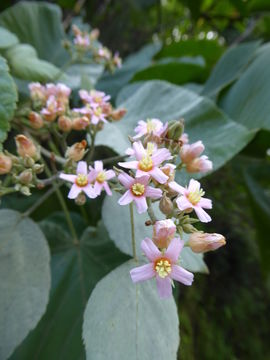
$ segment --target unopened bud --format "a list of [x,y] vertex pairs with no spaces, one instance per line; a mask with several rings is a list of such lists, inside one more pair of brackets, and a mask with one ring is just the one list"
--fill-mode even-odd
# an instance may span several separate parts
[[188,243],[193,252],[198,253],[202,253],[215,250],[225,245],[226,243],[225,237],[223,235],[215,233],[209,234],[210,233],[196,232],[190,235]]
[[167,183],[174,181],[175,175],[175,170],[176,166],[173,164],[168,163],[168,164],[164,165],[166,166],[161,167],[162,172],[166,175],[167,175],[169,179],[168,178]]
[[85,194],[81,192],[77,197],[76,196],[75,203],[79,206],[81,206],[85,204],[86,202],[86,198]]
[[207,156],[202,156],[198,158],[196,158],[192,161],[190,163],[186,164],[186,171],[189,173],[195,173],[199,172],[204,173],[212,170],[213,169],[213,165],[212,161],[209,160]]
[[58,126],[60,130],[64,132],[68,132],[71,131],[72,127],[72,120],[68,117],[63,115],[58,118]]
[[118,121],[126,114],[127,110],[123,108],[122,109],[114,110],[111,114],[111,116],[114,121]]
[[113,110],[112,105],[109,103],[105,103],[101,106],[102,110],[102,113],[108,116],[112,114]]
[[32,182],[33,176],[32,171],[31,169],[27,169],[25,170],[19,175],[19,179],[20,183],[25,184],[23,185],[27,185]]
[[172,139],[170,140],[178,141],[182,134],[184,130],[184,125],[183,120],[179,120],[177,121],[171,121],[168,126],[167,138]]
[[91,121],[87,118],[89,117],[84,116],[83,117],[79,117],[74,119],[72,123],[72,126],[74,130],[84,130],[89,126],[90,122]]
[[161,199],[159,203],[159,208],[162,213],[166,215],[170,215],[173,210],[173,204],[169,197],[168,197],[164,194]]
[[43,172],[44,170],[44,164],[34,164],[33,169],[33,171],[37,174],[39,174]]
[[22,186],[21,188],[20,186],[20,191],[23,195],[30,196],[31,194],[30,189],[26,186]]
[[83,141],[75,143],[70,148],[69,146],[65,154],[65,156],[66,158],[77,162],[78,161],[79,161],[84,157],[85,153],[85,149],[87,145],[87,143],[84,139]]
[[37,129],[43,128],[44,122],[42,118],[37,112],[31,111],[28,116],[30,123],[32,128]]
[[201,155],[205,148],[202,142],[203,141],[198,141],[192,144],[187,144],[182,146],[180,152],[180,156],[183,163],[188,164],[194,160],[196,158]]
[[181,225],[182,227],[184,232],[189,234],[190,232],[191,234],[197,232],[197,230],[194,226],[189,223],[182,223]]
[[10,157],[5,155],[4,153],[0,153],[0,175],[7,174],[9,173],[12,167],[12,161]]
[[172,239],[174,238],[176,230],[176,227],[174,223],[171,219],[165,219],[167,220],[156,221],[154,226],[153,229],[153,241],[158,247],[163,249],[168,247]]
[[80,35],[81,34],[81,30],[77,27],[79,26],[73,25],[72,26],[72,30],[75,35]]
[[100,33],[98,29],[94,29],[90,32],[89,36],[91,40],[96,40],[99,36]]
[[23,159],[23,162],[24,166],[28,168],[32,168],[35,164],[34,158],[33,160],[31,157],[27,156]]
[[27,156],[32,157],[30,158],[36,159],[39,157],[39,153],[38,150],[32,140],[23,135],[17,135],[15,139],[17,148],[17,152],[20,156],[24,158]]

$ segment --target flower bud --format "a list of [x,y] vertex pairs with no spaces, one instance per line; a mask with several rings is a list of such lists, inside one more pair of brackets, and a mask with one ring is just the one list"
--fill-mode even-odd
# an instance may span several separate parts
[[169,245],[172,239],[174,238],[176,230],[176,227],[174,223],[171,219],[167,219],[167,220],[156,221],[154,226],[153,229],[153,242],[160,248],[167,248]]
[[25,170],[19,175],[19,179],[20,183],[25,184],[23,185],[27,185],[32,182],[33,176],[32,171],[31,169],[27,169]]
[[42,118],[37,112],[31,111],[28,116],[30,123],[32,128],[37,129],[43,128],[44,122]]
[[66,158],[77,162],[78,161],[79,161],[83,158],[85,154],[85,150],[87,143],[84,139],[83,141],[75,143],[70,148],[69,146],[65,154],[65,156]]
[[78,206],[81,206],[85,204],[86,202],[86,197],[84,193],[82,192],[76,197],[75,202]]
[[111,116],[114,121],[118,121],[126,114],[127,110],[123,108],[119,108],[121,109],[115,110],[111,113]]
[[198,253],[202,253],[215,250],[226,244],[226,241],[224,236],[220,234],[214,233],[211,234],[207,233],[200,232],[196,232],[190,235],[188,243],[193,252]]
[[169,179],[168,178],[167,183],[174,181],[175,175],[175,170],[176,166],[173,164],[168,163],[168,164],[164,165],[166,166],[161,167],[162,172],[166,175],[167,175]]
[[183,133],[179,139],[179,141],[180,141],[182,145],[188,144],[189,140],[188,134],[187,133]]
[[168,215],[173,211],[173,204],[169,197],[165,196],[167,195],[165,194],[164,193],[159,203],[159,208],[160,210],[163,214]]
[[188,164],[196,158],[201,155],[205,148],[202,142],[203,141],[197,141],[196,143],[183,145],[180,151],[180,156],[183,163]]
[[183,120],[179,120],[177,121],[171,121],[168,126],[168,128],[167,137],[172,140],[178,141],[181,136],[183,132],[184,128]]
[[23,135],[17,135],[15,139],[17,149],[17,153],[22,157],[24,158],[28,156],[31,158],[37,159],[39,157],[39,153],[38,150],[32,140]]
[[12,167],[12,161],[10,157],[5,155],[6,154],[0,153],[0,175],[7,174],[9,173]]
[[99,36],[100,33],[98,29],[94,28],[96,29],[94,29],[90,32],[89,36],[91,40],[96,40]]
[[34,164],[33,169],[33,171],[37,174],[39,174],[43,172],[44,170],[44,164]]
[[71,131],[72,127],[72,120],[68,117],[63,115],[58,118],[58,126],[60,130],[64,132],[68,132]]
[[30,190],[27,186],[23,186],[19,188],[21,189],[19,190],[22,194],[26,196],[30,196],[31,194]]
[[203,172],[201,173],[207,172],[213,169],[213,165],[212,161],[209,160],[207,156],[202,156],[200,157],[195,159],[186,165],[186,170],[188,173],[192,173]]
[[83,117],[79,117],[74,119],[72,123],[72,126],[74,130],[84,130],[89,126],[90,122],[91,121],[87,118],[89,117],[84,116]]

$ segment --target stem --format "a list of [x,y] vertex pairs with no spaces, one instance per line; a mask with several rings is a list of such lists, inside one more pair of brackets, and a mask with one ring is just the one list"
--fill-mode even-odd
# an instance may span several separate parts
[[40,150],[43,155],[50,159],[53,159],[60,164],[64,165],[66,162],[66,160],[60,156],[56,155],[52,152],[51,152],[46,149],[42,147],[40,147]]
[[94,155],[95,147],[95,146],[96,130],[94,130],[92,134],[92,132],[90,133],[91,139],[91,146],[90,151],[87,156],[87,161],[91,161]]
[[157,220],[154,213],[152,206],[152,202],[150,198],[147,198],[147,203],[148,207],[147,211],[153,225],[154,225]]
[[112,157],[102,160],[104,165],[108,164],[112,162],[117,162],[115,161],[123,160],[127,157],[129,156],[127,155],[122,155],[120,156],[116,156]]
[[132,201],[129,206],[130,208],[130,214],[131,230],[132,247],[133,255],[134,258],[136,262],[137,261],[136,248],[135,233],[134,220],[133,203]]
[[[52,186],[46,193],[41,196],[39,200],[34,203],[29,209],[22,214],[23,217],[27,217],[28,216],[38,208],[55,190],[54,186],[53,188]],[[57,187],[61,186],[62,185],[57,185]]]

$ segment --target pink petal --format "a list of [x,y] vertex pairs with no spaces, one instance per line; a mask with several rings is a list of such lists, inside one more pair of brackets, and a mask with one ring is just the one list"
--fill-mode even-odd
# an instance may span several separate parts
[[161,257],[161,253],[157,247],[154,243],[150,238],[145,238],[142,242],[141,244],[141,248],[143,252],[151,262],[153,262],[160,257]]
[[103,185],[105,190],[107,194],[107,195],[111,196],[112,194],[112,192],[107,182],[104,182]]
[[120,175],[119,173],[118,179],[123,186],[128,189],[134,184],[134,178],[133,178],[127,174],[125,173],[121,173]]
[[98,174],[96,170],[91,167],[89,167],[90,171],[88,175],[88,180],[90,183],[94,182]]
[[153,268],[153,264],[151,263],[149,264],[143,265],[135,268],[130,271],[130,275],[133,282],[134,283],[135,283],[147,280],[152,278],[155,276],[155,272]]
[[112,178],[116,176],[114,171],[113,170],[109,170],[105,172],[106,178],[106,180],[110,180]]
[[70,199],[75,199],[79,194],[82,190],[83,189],[79,187],[75,184],[73,184],[69,192],[68,197]]
[[200,207],[198,206],[194,206],[194,209],[200,221],[206,223],[211,221],[211,217]]
[[151,158],[153,162],[156,166],[161,164],[163,161],[168,160],[172,158],[171,154],[169,150],[165,148],[163,148],[155,151]]
[[167,182],[168,178],[168,176],[163,173],[158,167],[154,167],[149,173],[155,180],[161,184],[163,184]]
[[172,289],[171,280],[169,276],[165,277],[167,278],[162,278],[158,276],[156,276],[157,286],[157,288],[160,298],[167,298],[171,297],[172,293]]
[[134,200],[132,194],[130,190],[129,190],[125,192],[122,197],[118,200],[118,204],[121,205],[126,205],[130,203]]
[[178,281],[185,285],[189,286],[192,284],[194,277],[194,276],[192,273],[177,265],[172,265],[172,269],[171,276],[174,280]]
[[130,161],[126,162],[119,162],[118,165],[124,168],[131,169],[137,169],[138,167],[138,161]]
[[147,173],[147,175],[145,174],[141,176],[136,176],[135,182],[138,182],[144,185],[145,186],[147,186],[149,181],[150,177]]
[[94,190],[97,195],[101,195],[100,194],[103,188],[103,184],[98,182],[97,180],[94,185]]
[[161,197],[162,195],[162,190],[160,189],[154,188],[150,186],[147,186],[145,193],[146,198],[147,197],[150,197],[156,199]]
[[61,179],[74,183],[76,179],[76,175],[67,174],[61,173],[59,176]]
[[194,207],[188,200],[185,196],[181,196],[177,198],[176,203],[179,209],[180,210],[182,211],[188,209],[188,208],[192,208]]
[[94,164],[95,169],[98,173],[99,172],[103,171],[103,162],[101,161],[95,161]]
[[79,174],[87,175],[87,163],[85,161],[82,161],[78,162],[77,169],[76,171],[78,175]]
[[173,181],[168,184],[171,189],[180,194],[184,194],[186,192],[186,188],[185,188],[181,186],[177,183],[174,181]]
[[150,172],[143,171],[139,169],[137,169],[136,173],[136,177],[138,177],[147,176],[145,175],[150,176],[148,175],[149,173]]
[[95,192],[93,186],[90,184],[89,184],[86,186],[81,188],[84,193],[90,198],[96,198],[98,194]]
[[94,125],[98,124],[99,120],[99,118],[97,116],[93,115],[92,115],[91,119],[91,123],[95,124]]
[[198,202],[197,206],[208,209],[212,209],[212,201],[210,199],[204,198],[200,198],[202,199]]
[[179,238],[180,237],[176,237],[172,239],[165,253],[165,257],[168,257],[171,261],[175,263],[178,261],[179,255],[184,245],[184,241]]
[[135,154],[135,156],[137,160],[141,160],[143,156],[144,157],[146,155],[146,151],[143,146],[141,142],[142,141],[137,141],[139,142],[135,142],[133,143],[133,147]]
[[188,190],[190,192],[195,192],[199,190],[200,188],[200,184],[197,180],[191,179],[189,183]]
[[146,198],[143,196],[139,197],[135,197],[134,199],[138,213],[140,214],[146,212],[147,210],[147,205]]

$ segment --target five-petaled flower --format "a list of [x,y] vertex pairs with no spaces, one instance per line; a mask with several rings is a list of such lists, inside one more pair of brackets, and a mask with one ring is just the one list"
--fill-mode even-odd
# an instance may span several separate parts
[[176,199],[176,203],[179,209],[179,210],[183,211],[189,209],[194,209],[197,215],[201,222],[207,222],[211,221],[211,217],[203,210],[203,208],[208,209],[212,209],[212,200],[205,198],[203,198],[204,192],[200,187],[200,183],[193,179],[191,179],[187,188],[181,186],[174,181],[169,183],[169,187],[181,195]]
[[121,173],[118,177],[120,183],[128,190],[124,194],[119,200],[118,203],[121,205],[126,205],[134,201],[137,208],[139,214],[143,213],[147,211],[147,203],[146,198],[159,199],[162,195],[161,189],[154,188],[148,185],[150,177],[148,175],[140,176],[136,176],[136,178],[132,178],[132,177],[125,173]]
[[90,172],[88,178],[90,182],[94,184],[94,190],[97,196],[99,196],[103,188],[106,191],[107,195],[111,196],[112,194],[111,190],[107,181],[115,177],[115,172],[112,170],[104,170],[103,167],[103,162],[101,161],[95,161],[94,164],[94,168],[90,166],[89,168]]
[[160,138],[166,132],[168,125],[168,123],[164,124],[158,119],[153,118],[155,119],[147,119],[147,121],[140,120],[134,130],[137,134],[132,138],[137,139],[138,139],[145,135],[151,135],[155,138]]
[[194,275],[190,272],[178,265],[178,261],[179,255],[185,243],[178,237],[173,238],[165,253],[160,251],[150,238],[145,238],[141,244],[141,248],[148,259],[150,263],[148,264],[137,267],[131,270],[130,273],[132,280],[135,283],[151,279],[155,277],[157,282],[157,287],[160,298],[169,298],[172,294],[172,280],[175,280],[185,285],[191,285],[193,281]]

